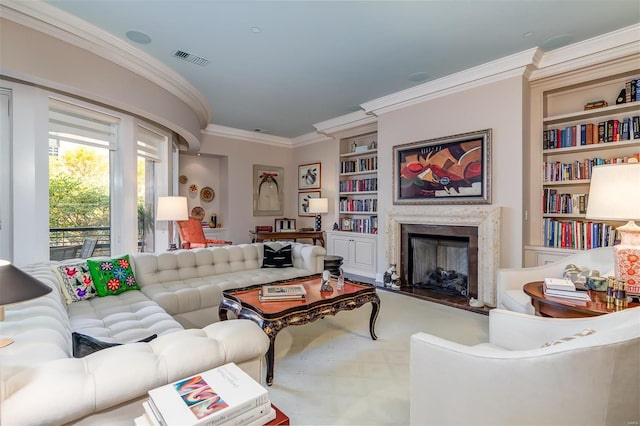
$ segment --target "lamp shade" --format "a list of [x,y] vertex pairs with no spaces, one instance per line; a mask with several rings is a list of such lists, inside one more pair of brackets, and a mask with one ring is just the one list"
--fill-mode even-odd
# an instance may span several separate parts
[[323,213],[328,213],[328,199],[326,198],[310,198],[309,201],[309,213],[314,213],[318,214]]
[[52,289],[32,276],[24,272],[10,263],[5,261],[0,261],[0,306],[2,306],[25,301],[45,295],[52,291]]
[[186,197],[178,196],[167,196],[165,197],[159,197],[158,200],[156,220],[161,221],[188,220],[189,216],[188,214],[187,199]]
[[605,165],[594,167],[592,171],[586,217],[590,219],[622,221],[640,220],[640,163],[625,163],[621,164]]

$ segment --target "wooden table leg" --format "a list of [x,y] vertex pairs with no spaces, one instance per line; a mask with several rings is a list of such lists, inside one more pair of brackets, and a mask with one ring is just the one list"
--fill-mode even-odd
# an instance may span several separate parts
[[376,293],[376,300],[371,301],[372,305],[372,310],[370,320],[370,334],[373,340],[377,340],[377,337],[374,330],[375,326],[375,322],[376,322],[379,311],[380,305],[380,300]]
[[275,342],[275,335],[269,337],[270,342],[268,350],[265,356],[266,358],[267,369],[266,378],[266,385],[271,386],[273,382],[274,370],[274,364],[275,358],[274,354]]

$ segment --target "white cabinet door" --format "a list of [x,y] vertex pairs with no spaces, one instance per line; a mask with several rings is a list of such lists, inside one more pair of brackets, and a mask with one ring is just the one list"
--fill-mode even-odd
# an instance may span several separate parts
[[375,274],[376,254],[376,241],[368,238],[363,238],[353,237],[352,242],[353,252],[352,263],[354,267],[360,268]]
[[327,233],[327,253],[331,255],[343,256],[343,267],[344,272],[350,273],[372,278],[376,277],[377,235],[361,234],[350,232],[331,231]]

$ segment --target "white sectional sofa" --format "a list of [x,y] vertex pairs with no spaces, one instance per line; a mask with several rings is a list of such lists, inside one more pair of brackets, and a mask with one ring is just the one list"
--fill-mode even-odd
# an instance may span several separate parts
[[[247,320],[218,321],[217,313],[223,290],[319,273],[323,270],[325,248],[291,242],[293,267],[262,268],[264,243],[278,250],[286,243],[275,242],[227,246],[151,254],[138,253],[130,255],[131,265],[140,289],[109,296],[67,303],[60,288],[60,278],[51,267],[61,262],[45,262],[20,268],[51,287],[53,291],[46,296],[5,308],[5,321],[0,322],[0,336],[13,338],[16,342],[0,350],[0,423],[4,426],[42,424],[133,424],[133,419],[143,413],[141,403],[150,389],[229,362],[235,362],[257,380],[262,382],[262,363],[270,341],[256,324]],[[123,344],[98,351],[81,358],[73,358],[72,332],[78,332],[104,341]],[[135,343],[154,334],[159,336],[147,343]]]

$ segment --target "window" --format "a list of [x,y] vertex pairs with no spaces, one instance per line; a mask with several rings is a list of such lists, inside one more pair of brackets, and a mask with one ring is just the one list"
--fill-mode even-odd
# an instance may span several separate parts
[[139,124],[137,127],[137,196],[138,230],[139,251],[146,252],[155,252],[155,230],[154,223],[155,201],[157,198],[157,182],[162,155],[167,145],[168,137]]
[[111,251],[111,210],[112,154],[117,145],[118,118],[60,101],[52,100],[49,109],[49,197],[50,259],[57,260],[79,257],[84,238],[96,240],[95,255],[109,255]]

